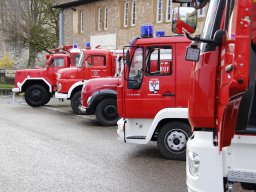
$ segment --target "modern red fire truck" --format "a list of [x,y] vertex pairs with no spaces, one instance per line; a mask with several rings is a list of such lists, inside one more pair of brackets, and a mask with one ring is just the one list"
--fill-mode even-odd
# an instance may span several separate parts
[[64,47],[47,51],[50,53],[46,53],[46,59],[48,60],[45,68],[41,69],[31,69],[17,70],[15,74],[15,87],[12,91],[15,93],[20,93],[25,92],[25,100],[29,105],[33,107],[37,107],[42,106],[49,102],[50,99],[56,90],[56,72],[61,69],[70,67],[75,66],[76,62],[79,58],[80,53],[80,49],[78,49],[76,45],[73,46],[64,46]]
[[117,54],[108,50],[102,49],[86,49],[82,51],[81,56],[79,62],[77,66],[72,68],[59,70],[57,74],[57,91],[55,94],[55,98],[66,99],[71,100],[71,108],[75,114],[81,114],[81,109],[80,111],[81,103],[81,92],[83,84],[88,80],[93,78],[106,77],[113,77],[116,72],[116,64]]
[[[210,0],[208,11],[202,35],[193,37],[187,34],[190,39],[194,41],[187,51],[186,56],[188,60],[196,61],[194,67],[192,74],[192,87],[189,98],[189,120],[194,131],[192,136],[187,143],[187,184],[189,192],[203,192],[201,191],[213,192],[232,191],[233,183],[241,183],[242,188],[256,191],[256,165],[255,161],[256,157],[256,95],[255,82],[256,70],[256,0]],[[181,7],[176,9],[174,16],[174,20],[182,20],[185,24],[180,28],[173,31],[180,31],[187,32],[186,25],[192,22],[193,18],[191,13],[195,12],[195,8],[185,8]],[[208,1],[203,0],[194,2],[197,8],[201,7]],[[192,17],[180,17],[180,15],[189,15]],[[178,27],[174,25],[174,29]]]
[[146,144],[152,141],[157,141],[157,145],[160,152],[165,158],[170,159],[185,160],[186,143],[191,134],[191,129],[188,120],[188,110],[187,108],[190,79],[190,74],[192,67],[192,62],[186,61],[184,57],[186,48],[191,42],[184,36],[152,38],[152,29],[149,25],[145,30],[144,25],[141,30],[142,34],[142,38],[135,38],[127,48],[126,59],[124,67],[124,75],[122,76],[121,83],[118,87],[117,94],[118,114],[122,117],[118,122],[118,131],[119,139],[129,143]]

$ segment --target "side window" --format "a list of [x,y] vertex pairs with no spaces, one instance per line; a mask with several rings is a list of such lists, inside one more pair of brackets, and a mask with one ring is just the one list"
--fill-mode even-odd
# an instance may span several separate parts
[[92,56],[93,55],[89,56],[88,57],[86,60],[86,65],[87,67],[94,66],[106,66],[106,57],[104,56],[100,56],[96,55]]
[[164,75],[171,75],[172,71],[172,51],[171,47],[158,48],[154,47],[149,47],[151,48],[147,48],[146,68],[146,74],[147,76]]
[[135,51],[132,59],[130,68],[129,73],[129,78],[139,78],[137,77],[142,76],[141,74],[143,66],[143,49],[141,48],[137,48]]
[[106,66],[105,56],[93,56],[93,66]]
[[74,65],[77,66],[79,62],[80,56],[81,55],[78,55],[74,56],[73,60],[74,58]]
[[50,66],[55,67],[64,67],[64,58],[54,58],[51,63]]

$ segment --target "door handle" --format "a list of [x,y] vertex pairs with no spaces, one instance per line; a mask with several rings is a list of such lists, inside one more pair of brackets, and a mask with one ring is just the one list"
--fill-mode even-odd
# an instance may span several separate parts
[[175,96],[175,94],[174,93],[166,92],[161,95],[163,96]]

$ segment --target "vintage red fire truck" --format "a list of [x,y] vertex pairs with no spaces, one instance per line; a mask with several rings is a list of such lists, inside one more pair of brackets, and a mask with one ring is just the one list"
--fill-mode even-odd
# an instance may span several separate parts
[[33,107],[37,107],[42,106],[49,102],[50,99],[56,90],[57,86],[56,79],[56,72],[61,69],[71,67],[75,65],[79,58],[80,53],[80,49],[78,49],[77,44],[73,46],[63,46],[65,47],[49,50],[49,53],[46,53],[46,59],[48,60],[45,68],[41,69],[31,69],[17,70],[15,74],[15,87],[12,91],[15,93],[20,93],[25,92],[25,100],[29,105]]
[[118,87],[117,94],[118,114],[122,117],[118,122],[118,131],[119,139],[129,143],[146,144],[152,141],[157,141],[157,145],[160,152],[165,158],[170,159],[185,160],[186,143],[191,134],[191,129],[188,120],[188,111],[187,107],[188,99],[190,74],[192,67],[192,62],[186,61],[184,57],[186,48],[191,42],[187,38],[182,36],[151,38],[152,30],[151,26],[147,26],[146,30],[142,28],[142,36],[147,38],[135,38],[132,42],[130,46],[127,46],[128,50],[126,55],[126,59],[124,67],[124,75],[122,76],[121,83]]
[[[243,189],[256,190],[256,166],[255,162],[256,156],[256,91],[255,87],[256,65],[256,0],[210,0],[209,7],[203,31],[201,37],[191,37],[188,33],[187,36],[195,42],[187,49],[186,59],[196,61],[192,74],[192,87],[189,98],[189,120],[194,131],[192,136],[187,143],[187,184],[189,192],[197,192],[202,191],[213,192],[232,191],[233,183],[241,183]],[[182,29],[175,29],[176,32],[180,31],[187,32],[186,25],[192,23],[193,17],[196,17],[195,8],[185,8],[181,7],[176,9],[174,20],[181,20],[186,24],[182,25]],[[194,1],[197,8],[201,8],[206,4],[207,0]],[[189,15],[192,17],[184,17],[181,15]],[[174,29],[178,27],[174,24]]]
[[117,110],[117,87],[120,83],[120,77],[108,77],[104,78],[89,79],[84,85],[82,89],[82,103],[81,111],[82,111],[89,115],[91,114],[95,114],[97,120],[101,125],[106,126],[110,126],[117,125],[117,121],[119,120],[119,116]]
[[81,92],[83,84],[88,80],[93,78],[106,77],[113,77],[116,73],[116,66],[117,54],[111,51],[103,49],[86,49],[82,51],[81,56],[79,62],[77,66],[72,68],[59,70],[57,74],[57,91],[55,94],[55,98],[66,99],[71,100],[71,108],[75,114],[81,114],[81,109],[80,111],[81,103]]

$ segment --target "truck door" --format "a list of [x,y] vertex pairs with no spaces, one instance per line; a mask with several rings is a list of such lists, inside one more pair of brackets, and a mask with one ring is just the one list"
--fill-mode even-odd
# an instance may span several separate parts
[[105,55],[90,55],[86,57],[85,65],[86,65],[84,73],[85,79],[95,78],[99,77],[103,77],[107,76],[107,72],[106,57]]
[[[232,139],[235,133],[242,134],[256,134],[255,109],[254,105],[256,96],[255,93],[255,78],[256,48],[255,50],[256,45],[253,38],[256,36],[254,28],[256,25],[255,13],[253,16],[253,11],[255,8],[250,7],[250,5],[237,0],[229,22],[228,40],[226,45],[222,47],[222,53],[221,62],[221,80],[219,88],[220,101],[218,107],[218,122],[222,122],[219,125],[219,144],[220,150],[224,147],[230,145]],[[230,59],[230,53],[234,53],[232,59]],[[241,26],[241,21],[244,24]]]
[[168,107],[175,107],[175,67],[174,63],[175,61],[173,56],[175,53],[173,46],[149,46],[144,48],[137,48],[134,53],[129,72],[129,77],[127,82],[127,86],[125,96],[125,110],[127,118],[152,118],[162,109]]

